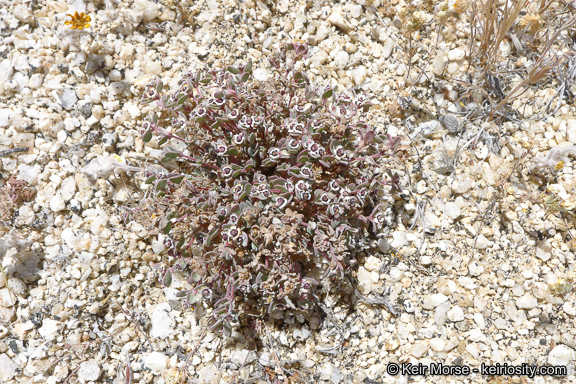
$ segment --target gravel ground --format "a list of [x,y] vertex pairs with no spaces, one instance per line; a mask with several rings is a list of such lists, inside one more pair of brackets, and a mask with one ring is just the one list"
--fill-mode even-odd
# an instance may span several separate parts
[[[0,148],[2,173],[0,254],[10,289],[0,277],[0,383],[127,383],[126,371],[134,383],[177,383],[186,370],[188,382],[385,383],[424,382],[575,383],[576,331],[574,209],[576,205],[576,113],[571,101],[575,63],[569,27],[552,48],[569,59],[552,80],[532,87],[500,110],[506,118],[490,122],[481,101],[509,92],[523,80],[522,74],[509,75],[504,86],[493,80],[487,92],[467,77],[469,41],[465,32],[467,19],[451,1],[402,17],[403,1],[273,1],[202,0],[193,2],[135,0],[83,1],[0,1]],[[228,338],[206,331],[206,308],[185,310],[175,296],[186,277],[176,275],[170,289],[161,286],[151,264],[163,261],[164,239],[125,219],[122,208],[142,199],[140,167],[158,160],[162,151],[142,142],[140,126],[154,107],[138,103],[146,84],[158,77],[173,85],[184,71],[251,61],[264,77],[267,59],[282,43],[296,40],[308,42],[312,53],[304,65],[313,82],[345,89],[363,89],[377,96],[377,105],[371,111],[371,125],[402,138],[404,168],[397,169],[403,186],[388,214],[389,228],[381,237],[376,252],[360,252],[356,280],[364,299],[333,290],[321,293],[321,305],[305,318],[286,315],[284,322],[264,323],[256,341],[240,330]],[[476,373],[460,376],[391,375],[394,364],[415,374],[442,362],[446,369],[504,365],[566,366],[566,376],[504,376]],[[517,54],[514,35],[502,41],[498,55],[518,68],[531,69],[535,56]],[[91,15],[90,28],[72,31],[65,21],[76,11]],[[403,32],[405,20],[420,23],[411,41]],[[395,306],[391,310],[368,302],[382,296]],[[555,2],[550,9],[572,9]],[[407,47],[418,48],[408,56]]]

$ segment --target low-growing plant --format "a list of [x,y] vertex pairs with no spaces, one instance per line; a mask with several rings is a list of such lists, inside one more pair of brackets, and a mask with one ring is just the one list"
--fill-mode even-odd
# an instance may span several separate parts
[[159,268],[161,280],[168,287],[175,271],[187,271],[192,288],[178,293],[187,307],[204,300],[212,304],[212,328],[230,332],[231,324],[243,316],[263,317],[270,313],[278,319],[286,308],[295,311],[308,311],[314,306],[315,289],[319,284],[312,276],[314,272],[323,279],[344,279],[355,263],[351,251],[352,242],[380,230],[384,224],[384,214],[378,195],[385,185],[396,188],[399,178],[377,161],[393,157],[400,139],[375,133],[363,118],[371,105],[371,98],[363,94],[335,93],[334,89],[312,85],[309,79],[295,64],[309,53],[305,44],[291,43],[271,58],[268,81],[254,80],[252,63],[211,70],[186,73],[174,90],[165,91],[161,80],[147,87],[144,103],[157,103],[165,113],[155,115],[142,126],[143,140],[149,143],[155,136],[164,150],[162,161],[170,170],[161,167],[148,170],[146,183],[151,185],[151,197],[131,212],[137,219],[166,233],[170,264]]

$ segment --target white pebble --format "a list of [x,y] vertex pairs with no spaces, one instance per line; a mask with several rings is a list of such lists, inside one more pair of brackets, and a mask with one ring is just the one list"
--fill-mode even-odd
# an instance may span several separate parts
[[144,366],[146,367],[155,373],[158,373],[166,369],[167,363],[167,356],[159,352],[150,352],[144,359]]
[[100,376],[101,372],[101,368],[96,360],[93,359],[88,361],[81,363],[78,372],[78,377],[83,380],[88,381],[97,381]]
[[345,68],[349,61],[349,54],[345,51],[342,50],[338,52],[334,58],[334,64],[336,68],[341,69]]

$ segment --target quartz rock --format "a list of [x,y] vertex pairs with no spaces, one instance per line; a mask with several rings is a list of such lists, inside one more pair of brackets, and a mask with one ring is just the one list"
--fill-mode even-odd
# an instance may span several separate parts
[[12,379],[16,375],[17,371],[20,367],[10,359],[7,354],[4,353],[0,355],[0,382],[6,382]]
[[53,341],[59,334],[62,324],[61,322],[51,319],[46,319],[41,323],[43,324],[38,331],[42,337],[49,341]]
[[154,20],[159,14],[159,10],[158,5],[153,2],[145,0],[136,0],[133,5],[136,10],[142,13],[142,17],[143,21],[148,22]]
[[464,320],[464,314],[462,309],[458,306],[454,306],[451,310],[448,311],[448,318],[450,321],[457,322]]
[[536,247],[536,257],[537,257],[544,261],[548,261],[551,257],[551,253],[552,247],[550,243],[546,240],[543,240],[538,243]]
[[150,352],[144,359],[144,366],[154,372],[154,373],[158,373],[166,369],[167,363],[167,356],[160,352]]
[[174,321],[170,314],[171,308],[168,303],[162,303],[157,305],[154,309],[151,319],[151,323],[152,325],[150,333],[152,337],[164,339],[170,336],[174,331]]
[[14,113],[11,109],[7,109],[3,108],[5,109],[0,109],[0,127],[7,127],[10,125],[10,121]]
[[61,92],[60,97],[60,102],[63,108],[67,110],[69,110],[73,109],[76,104],[78,100],[78,98],[75,91],[71,89],[65,89]]
[[34,16],[30,10],[28,5],[26,4],[19,4],[14,7],[13,14],[15,18],[24,23],[33,23],[34,21]]
[[350,32],[352,28],[343,16],[340,9],[338,8],[334,8],[333,11],[327,20],[334,26],[339,28],[345,33],[346,33]]
[[549,353],[548,358],[548,364],[558,366],[567,366],[569,362],[575,359],[575,353],[573,349],[565,345],[558,345]]
[[100,376],[101,372],[101,368],[96,360],[93,359],[88,361],[81,363],[78,372],[78,377],[83,380],[88,381],[97,381]]
[[525,295],[520,297],[516,300],[516,304],[518,308],[523,309],[531,309],[537,306],[538,302],[537,298],[529,294],[525,294]]
[[348,63],[349,61],[349,55],[346,51],[340,50],[342,51],[338,51],[338,52],[334,58],[334,64],[336,68],[340,69],[344,69]]

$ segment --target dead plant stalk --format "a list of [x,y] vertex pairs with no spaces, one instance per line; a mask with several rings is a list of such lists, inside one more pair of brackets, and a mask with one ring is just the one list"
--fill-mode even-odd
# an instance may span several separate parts
[[565,58],[554,57],[553,59],[547,59],[547,55],[552,46],[563,31],[573,25],[576,21],[576,15],[568,20],[550,39],[544,51],[539,58],[534,64],[523,81],[514,88],[492,111],[490,115],[491,120],[496,111],[512,99],[521,95],[525,90],[521,93],[517,93],[521,88],[526,87],[526,90],[530,86],[545,78],[554,68],[564,62]]

